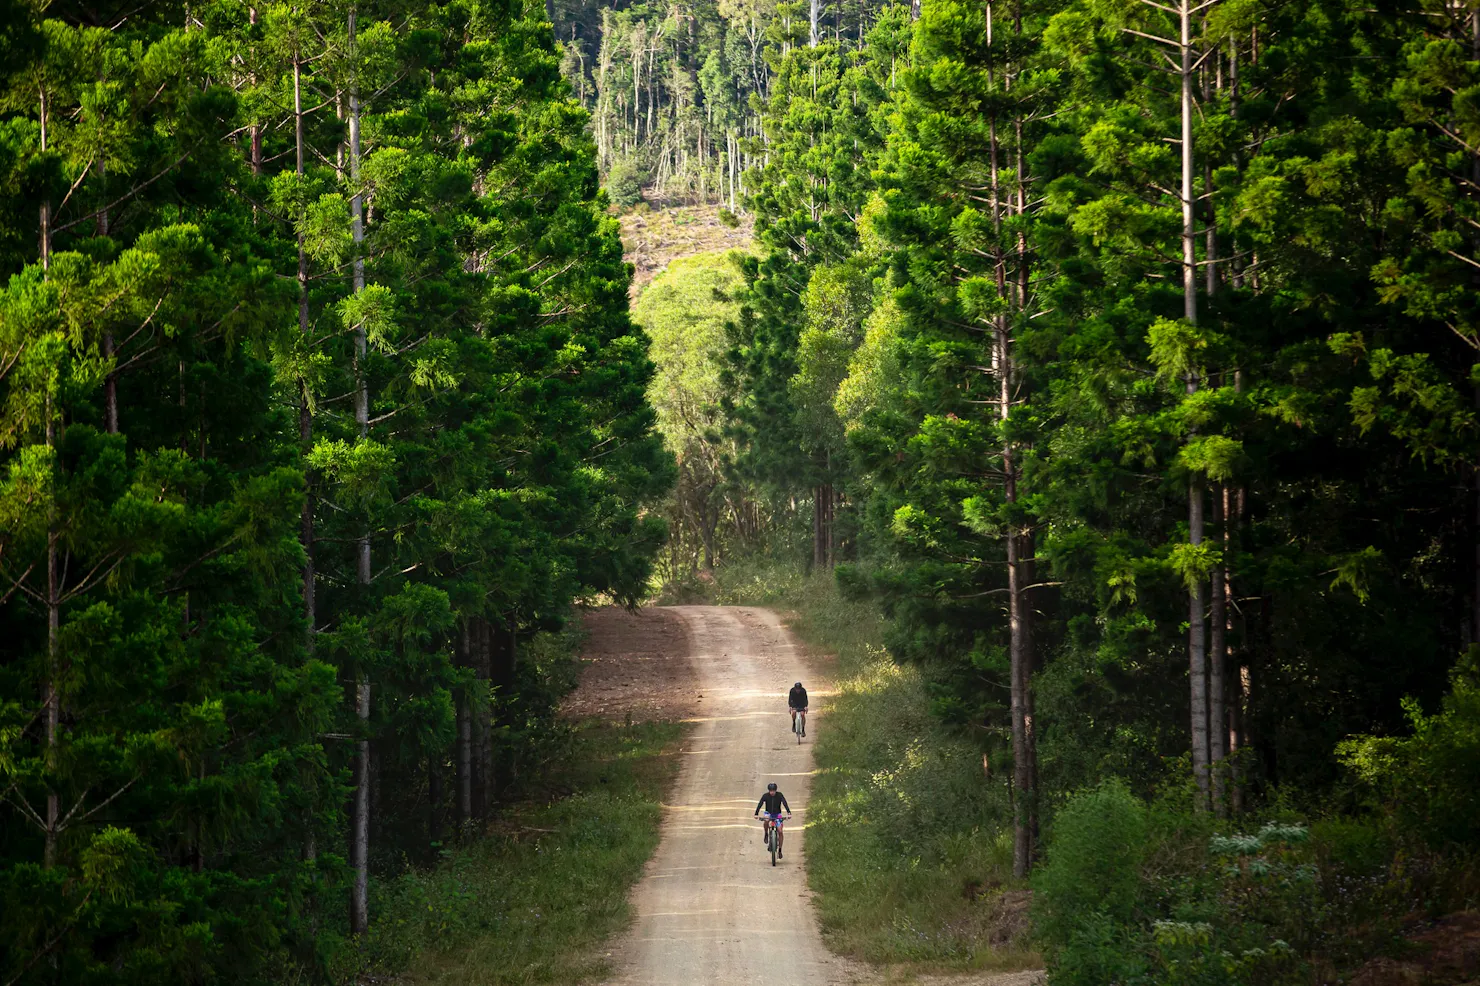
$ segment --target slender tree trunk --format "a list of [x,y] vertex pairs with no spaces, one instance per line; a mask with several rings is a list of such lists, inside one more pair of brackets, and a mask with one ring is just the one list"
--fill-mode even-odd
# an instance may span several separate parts
[[1241,752],[1250,745],[1249,717],[1251,713],[1252,687],[1252,676],[1249,664],[1242,663],[1238,666],[1235,699],[1230,708],[1231,729],[1230,736],[1231,787],[1230,802],[1232,812],[1236,815],[1244,813],[1246,798],[1246,780],[1244,770],[1245,755]]
[[[110,368],[104,382],[104,414],[105,430],[110,434],[117,434],[119,430],[119,414],[117,390],[117,371]],[[98,237],[107,237],[110,233],[110,217],[108,209],[104,207],[99,210],[95,222],[95,232]],[[110,329],[104,333],[102,346],[104,359],[111,360],[116,356],[116,338]],[[106,198],[106,162],[99,161],[96,172]]]
[[427,757],[428,797],[428,839],[432,846],[442,842],[442,806],[444,798],[442,773],[443,765],[440,755],[433,754]]
[[[1198,324],[1193,135],[1193,98],[1194,62],[1191,38],[1191,0],[1181,0],[1179,5],[1181,68],[1181,177],[1184,309],[1184,316],[1190,324]],[[1208,715],[1208,697],[1204,587],[1200,580],[1189,589],[1189,657],[1191,750],[1194,775],[1201,794],[1197,802],[1198,810],[1206,810],[1209,786]],[[1189,540],[1193,546],[1201,545],[1204,535],[1204,502],[1200,481],[1193,477],[1188,487],[1188,514]],[[1198,391],[1199,381],[1195,372],[1190,372],[1186,380],[1187,394]]]
[[[1234,651],[1230,645],[1227,672],[1235,677],[1230,701],[1226,700],[1228,724],[1228,753],[1231,812],[1241,814],[1244,807],[1244,758],[1239,751],[1248,745],[1246,722],[1251,678],[1247,660],[1251,636],[1247,618],[1240,614],[1240,631],[1239,660],[1233,660]],[[1224,588],[1226,602],[1235,598],[1229,563],[1239,542],[1239,534],[1245,513],[1246,495],[1242,488],[1229,491],[1226,508]],[[1235,391],[1242,392],[1242,371],[1234,371]],[[1230,623],[1234,609],[1231,605],[1226,613]]]
[[[1020,536],[1014,527],[1006,537],[1009,612],[1010,700],[1011,730],[1014,764],[1014,843],[1013,864],[1014,876],[1021,878],[1027,876],[1032,864],[1033,804],[1034,800],[1033,759],[1029,730],[1031,718],[1028,708],[1031,667],[1031,624],[1027,604]],[[1012,443],[1004,443],[1002,454],[1005,482],[1004,498],[1009,505],[1016,502],[1016,464]],[[1007,333],[1000,335],[1000,394],[1010,393],[1011,377]]]
[[828,501],[828,565],[829,569],[835,568],[837,564],[837,552],[838,542],[836,525],[837,509],[840,498],[838,491],[830,485]]
[[[366,737],[358,741],[355,762],[355,786],[353,813],[355,821],[351,847],[352,866],[354,873],[350,911],[350,929],[352,934],[363,934],[368,927],[368,872],[370,797],[370,740]],[[361,676],[356,683],[356,714],[363,723],[370,717],[371,692],[368,684]]]
[[[43,270],[49,270],[52,242],[51,200],[45,197],[39,207],[39,248],[40,260]],[[44,82],[39,91],[39,146],[43,155],[48,149],[49,101]]]
[[472,818],[472,716],[468,697],[462,697],[459,706],[457,777],[458,785],[458,798],[460,830],[465,829]]
[[[511,617],[507,622],[502,619],[488,621],[486,627],[491,701],[497,709],[497,717],[491,719],[491,724],[501,728],[513,726],[511,699],[514,691],[517,669],[516,625]],[[508,781],[499,778],[492,744],[493,728],[488,731],[489,742],[485,750],[486,773],[490,780],[485,811],[491,815],[500,790]]]
[[810,27],[809,40],[809,47],[817,47],[820,42],[820,20],[821,0],[809,0],[809,23]]
[[494,801],[496,784],[493,771],[492,732],[493,727],[492,706],[496,699],[492,692],[492,665],[491,628],[488,620],[479,617],[474,624],[473,640],[477,663],[476,668],[482,700],[477,712],[477,727],[475,739],[475,764],[476,776],[474,813],[478,818],[487,819],[491,814]]
[[[300,521],[300,538],[305,554],[303,573],[303,598],[310,651],[316,633],[315,580],[314,546],[315,536],[312,479],[305,468],[306,493]],[[300,231],[297,236],[298,313],[300,334],[306,345],[310,335],[307,255],[304,234]],[[296,165],[296,174],[304,174],[305,146],[301,88],[301,61],[296,51],[292,63]],[[312,425],[310,396],[306,379],[299,378],[299,419],[301,448],[306,457],[312,446]]]
[[[1472,643],[1480,645],[1480,461],[1474,467],[1474,483],[1473,506],[1474,513],[1473,580],[1472,605],[1471,609]],[[1480,388],[1476,389],[1475,404],[1480,408]]]
[[[49,511],[47,538],[47,669],[43,693],[47,754],[46,758],[47,778],[46,821],[43,854],[43,864],[48,869],[55,865],[61,820],[60,797],[55,785],[59,764],[58,759],[60,739],[60,697],[59,693],[61,577],[55,502],[54,496]],[[39,252],[43,271],[49,271],[51,236],[50,200],[42,201],[39,211]],[[53,456],[51,468],[57,471],[56,452],[58,441],[55,407],[49,394],[46,399],[45,441]],[[40,148],[43,153],[48,149],[48,100],[44,85],[40,90]]]
[[[1016,556],[1009,568],[1016,569],[1018,590],[1014,597],[1017,609],[1010,646],[1010,663],[1015,673],[1021,719],[1022,753],[1025,764],[1019,789],[1027,812],[1028,868],[1032,866],[1032,853],[1038,837],[1036,746],[1034,730],[1034,698],[1032,688],[1033,658],[1033,614],[1029,587],[1034,580],[1034,541],[1031,531],[1016,533]],[[1015,213],[1021,222],[1026,213],[1028,184],[1024,152],[1023,119],[1020,112],[1014,119],[1016,190]],[[1020,316],[1028,310],[1030,269],[1025,228],[1020,224],[1016,240],[1017,261],[1016,310]],[[1014,358],[1010,331],[1004,338],[1004,390],[1000,412],[1006,419],[1018,384],[1014,375]],[[1016,447],[1008,446],[1015,456],[1006,474],[1010,485],[1006,499],[1011,503],[1018,502]],[[1014,33],[1020,41],[1022,34],[1022,3],[1018,0],[1013,7]]]
[[[370,786],[372,782],[371,747],[368,735],[371,706],[371,685],[367,672],[361,667],[356,669],[356,713],[366,737],[359,742],[356,767],[356,792],[353,817],[353,840],[356,851],[353,897],[351,905],[351,931],[360,934],[368,927],[368,857],[370,842]],[[352,290],[357,296],[365,289],[365,270],[362,252],[364,236],[363,197],[359,186],[361,162],[360,105],[356,80],[351,83],[349,95],[349,168],[352,187],[351,206],[351,231],[355,254],[352,260]],[[368,384],[366,378],[366,330],[362,319],[355,327],[354,349],[355,411],[358,434],[362,442],[368,438]],[[371,546],[367,530],[357,541],[357,583],[367,588],[371,581]],[[356,11],[352,6],[347,17],[348,42],[353,55],[356,38]]]
[[[49,507],[50,513],[47,538],[47,672],[44,686],[45,728],[47,751],[46,762],[47,776],[46,819],[43,862],[48,869],[56,865],[57,849],[61,821],[60,798],[56,785],[60,739],[60,633],[61,573],[58,547],[59,535],[54,506]],[[48,448],[55,450],[57,443],[55,412],[48,396],[47,404],[46,441]]]
[[[1005,542],[1009,609],[1010,709],[1014,767],[1014,876],[1021,878],[1027,876],[1032,864],[1032,842],[1034,807],[1033,754],[1030,737],[1029,688],[1031,669],[1031,626],[1027,604],[1021,537],[1015,524],[1009,527]],[[1004,314],[997,317],[997,365],[999,420],[1005,424],[1010,414],[1013,391],[1013,358],[1008,317]],[[1016,449],[1011,441],[1004,441],[1001,452],[1005,502],[1011,511],[1018,498]],[[998,263],[999,292],[1010,301],[1003,265]],[[994,195],[994,213],[999,208]]]
[[[1210,591],[1210,643],[1208,681],[1208,752],[1211,799],[1214,811],[1220,818],[1227,815],[1225,762],[1228,740],[1225,694],[1227,645],[1227,583],[1224,566],[1221,562],[1212,572]],[[1216,295],[1219,284],[1217,265],[1216,211],[1209,197],[1206,210],[1205,257],[1206,271],[1205,290],[1210,300]],[[1229,547],[1229,491],[1226,484],[1218,484],[1214,491],[1214,516],[1225,560]],[[1204,163],[1205,191],[1211,194],[1213,183],[1211,163]],[[1205,94],[1210,95],[1207,89],[1205,74]]]
[[[1227,585],[1224,568],[1221,563],[1213,571],[1211,581],[1209,624],[1210,628],[1208,693],[1209,697],[1209,750],[1211,793],[1214,811],[1221,817],[1227,814],[1225,795],[1227,740],[1227,715],[1225,701],[1227,638]],[[1229,546],[1228,531],[1229,495],[1227,485],[1220,484],[1214,492],[1214,521],[1220,535],[1225,556]]]

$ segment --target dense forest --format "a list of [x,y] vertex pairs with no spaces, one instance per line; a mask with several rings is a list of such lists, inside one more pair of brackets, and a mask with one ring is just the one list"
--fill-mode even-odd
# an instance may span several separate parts
[[[0,983],[333,982],[376,917],[376,887],[478,835],[551,759],[566,667],[551,656],[576,600],[704,596],[727,566],[805,570],[882,614],[890,659],[924,675],[933,722],[981,760],[971,839],[1004,838],[1006,883],[1035,892],[1035,939],[1055,984],[1334,982],[1401,930],[1399,918],[1474,908],[1480,896],[1480,89],[1480,13],[1469,4],[1339,0],[679,1],[609,6],[592,1],[0,3],[0,665]],[[752,249],[677,260],[632,304],[614,210],[679,202],[755,223]]]
[[[1398,912],[1474,905],[1480,760],[1480,389],[1480,212],[1480,15],[1470,4],[1144,0],[927,0],[916,8],[772,4],[749,35],[751,9],[636,6],[608,18],[599,39],[568,21],[567,72],[598,66],[592,112],[612,114],[611,175],[635,167],[655,201],[718,189],[725,133],[739,128],[741,203],[757,224],[754,252],[676,264],[638,303],[665,386],[651,392],[680,468],[664,574],[702,594],[706,569],[763,557],[833,573],[844,593],[882,607],[891,655],[927,671],[936,714],[979,742],[988,770],[1012,792],[1013,872],[1023,878],[1040,863],[1040,938],[1057,982],[1308,982],[1315,952],[1364,921],[1345,910],[1354,877],[1336,862],[1361,855],[1371,900]],[[599,75],[662,39],[628,98],[601,88]],[[1172,863],[1115,891],[1113,872],[1143,873],[1140,843],[1197,868]],[[670,368],[671,352],[704,359],[707,372]],[[767,69],[752,85],[751,36]]]
[[669,486],[671,471],[643,394],[651,369],[627,312],[628,269],[600,188],[586,114],[570,100],[544,10],[511,2],[264,4],[206,3],[5,5],[4,10],[0,327],[0,799],[0,980],[10,984],[321,981],[347,937],[367,927],[374,880],[476,828],[546,755],[544,726],[560,693],[541,663],[541,634],[560,627],[576,595],[641,596],[663,530],[641,507]]

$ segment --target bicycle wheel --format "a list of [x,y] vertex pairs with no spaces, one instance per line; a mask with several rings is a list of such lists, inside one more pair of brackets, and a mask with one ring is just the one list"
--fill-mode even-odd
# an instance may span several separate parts
[[768,842],[768,846],[771,858],[771,865],[775,867],[778,849],[777,842],[777,832],[775,824],[771,826]]
[[800,746],[802,742],[802,732],[803,728],[802,724],[803,720],[801,716],[798,716],[794,723],[794,731],[797,736],[797,742]]

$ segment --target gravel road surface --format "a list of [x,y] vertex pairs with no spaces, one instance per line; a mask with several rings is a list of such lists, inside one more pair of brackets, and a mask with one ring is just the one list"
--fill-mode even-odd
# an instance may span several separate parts
[[[793,681],[809,679],[802,652],[771,611],[751,608],[675,607],[661,612],[682,620],[698,705],[697,719],[663,827],[661,845],[634,894],[635,926],[614,951],[615,983],[624,986],[685,986],[757,982],[793,982],[819,986],[857,981],[843,962],[824,949],[809,902],[802,864],[812,761],[810,735],[827,725],[824,717],[809,721],[809,739],[799,746],[791,732],[785,697]],[[784,858],[773,868],[752,812],[767,782],[776,781],[795,813],[786,830]]]

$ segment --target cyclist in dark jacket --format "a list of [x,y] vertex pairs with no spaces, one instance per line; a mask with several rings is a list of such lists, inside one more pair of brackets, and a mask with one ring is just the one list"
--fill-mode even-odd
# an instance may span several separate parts
[[781,849],[784,839],[784,832],[779,823],[781,811],[791,812],[789,805],[775,782],[771,782],[759,800],[754,815],[758,818],[763,807],[766,813],[766,823],[763,829],[763,841],[771,825],[777,825],[777,855],[780,859],[782,855]]
[[788,703],[793,721],[793,729],[796,729],[798,713],[801,715],[801,735],[806,736],[806,714],[808,707],[808,695],[802,683],[798,680],[789,692]]

